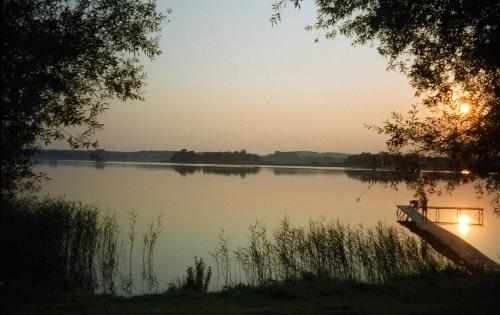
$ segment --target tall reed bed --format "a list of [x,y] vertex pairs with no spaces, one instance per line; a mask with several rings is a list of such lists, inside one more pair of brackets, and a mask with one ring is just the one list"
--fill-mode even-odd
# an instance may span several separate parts
[[[133,285],[132,268],[132,258],[137,231],[135,227],[137,216],[134,212],[130,214],[128,237],[129,260],[122,266],[122,270],[128,262],[128,274],[122,280],[122,286],[117,288],[120,263],[120,251],[124,243],[119,243],[121,233],[114,214],[101,212],[97,207],[79,202],[69,201],[60,197],[43,199],[29,198],[20,198],[2,201],[0,250],[3,257],[4,270],[2,280],[9,286],[21,288],[41,287],[45,289],[74,290],[112,294],[116,294],[118,289],[120,293],[131,294]],[[157,283],[153,267],[153,254],[161,228],[160,217],[148,227],[144,234],[143,267],[143,275],[149,283],[148,287],[151,291]]]
[[101,231],[101,227],[98,221],[99,213],[97,208],[80,203],[67,201],[61,198],[38,200],[29,198],[2,201],[2,227],[1,250],[8,272],[5,273],[6,281],[49,287],[77,288],[81,290],[92,291],[97,287],[97,275],[95,265]]
[[[455,266],[451,262],[433,250],[423,251],[421,242],[401,229],[380,223],[373,227],[354,226],[337,221],[311,220],[307,227],[293,227],[286,217],[281,222],[278,228],[269,235],[264,225],[256,223],[249,227],[249,244],[230,252],[227,237],[220,237],[215,251],[212,255],[217,265],[217,272],[222,274],[223,285],[228,286],[241,282],[253,285],[263,285],[271,281],[278,281],[288,279],[298,279],[308,275],[330,279],[377,283],[382,282],[392,277],[444,269]],[[237,265],[243,276],[233,278],[228,271],[230,265]],[[217,275],[218,280],[222,277]]]

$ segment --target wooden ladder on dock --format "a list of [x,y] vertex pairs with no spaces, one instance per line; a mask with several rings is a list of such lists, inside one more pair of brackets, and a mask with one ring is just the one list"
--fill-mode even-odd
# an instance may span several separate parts
[[406,205],[397,205],[398,211],[397,215],[399,223],[421,237],[436,250],[456,263],[464,267],[473,273],[477,272],[492,271],[500,272],[500,265],[486,256],[477,249],[458,236],[444,229],[433,222],[419,212],[415,207]]

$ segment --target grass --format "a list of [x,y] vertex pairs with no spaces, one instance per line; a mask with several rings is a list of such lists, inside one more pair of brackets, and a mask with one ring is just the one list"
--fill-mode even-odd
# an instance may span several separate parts
[[106,295],[71,295],[65,294],[45,296],[41,293],[23,301],[10,299],[7,295],[3,307],[3,314],[121,314],[280,314],[441,314],[498,314],[499,309],[498,298],[500,294],[500,275],[490,275],[472,276],[455,271],[451,272],[442,271],[437,273],[392,278],[381,284],[369,284],[350,281],[333,281],[313,277],[297,280],[287,280],[257,287],[241,286],[210,293],[199,293],[179,291],[164,294],[148,295],[125,298]]

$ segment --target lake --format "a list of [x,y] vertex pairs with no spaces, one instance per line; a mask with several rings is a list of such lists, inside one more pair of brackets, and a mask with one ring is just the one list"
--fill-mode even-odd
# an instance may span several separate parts
[[[307,226],[310,219],[338,220],[354,225],[372,226],[380,222],[396,225],[396,204],[409,204],[414,194],[401,184],[398,190],[388,188],[383,184],[369,184],[360,180],[356,175],[366,171],[337,168],[236,166],[187,166],[147,163],[109,163],[96,164],[92,162],[60,161],[42,163],[36,168],[46,173],[52,179],[42,185],[41,195],[63,195],[70,199],[92,204],[115,214],[125,241],[130,211],[138,215],[136,228],[139,232],[134,254],[135,294],[146,291],[139,275],[142,262],[142,235],[149,225],[161,214],[162,228],[154,254],[154,268],[159,281],[159,289],[165,289],[168,283],[183,276],[188,265],[192,265],[194,256],[203,257],[208,264],[214,266],[209,253],[214,251],[219,232],[222,228],[230,238],[231,249],[247,244],[248,227],[257,221],[265,225],[270,234],[285,216],[296,226]],[[488,196],[478,199],[472,184],[459,187],[451,195],[429,196],[429,206],[484,207],[484,225],[461,228],[456,225],[444,225],[444,227],[457,234],[495,261],[500,262],[500,216],[493,213]]]

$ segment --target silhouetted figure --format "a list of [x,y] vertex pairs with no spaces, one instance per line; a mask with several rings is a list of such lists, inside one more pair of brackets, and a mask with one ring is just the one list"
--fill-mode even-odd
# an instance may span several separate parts
[[418,206],[418,201],[416,200],[410,200],[410,206],[416,209]]
[[422,212],[423,216],[427,219],[427,209],[428,199],[424,196],[420,201]]
[[[420,200],[420,206],[422,210],[422,214],[425,218],[427,221],[427,208],[428,200],[424,195]],[[421,254],[423,257],[427,257],[428,250],[427,249],[427,243],[422,237],[421,242],[422,242],[421,247]]]

